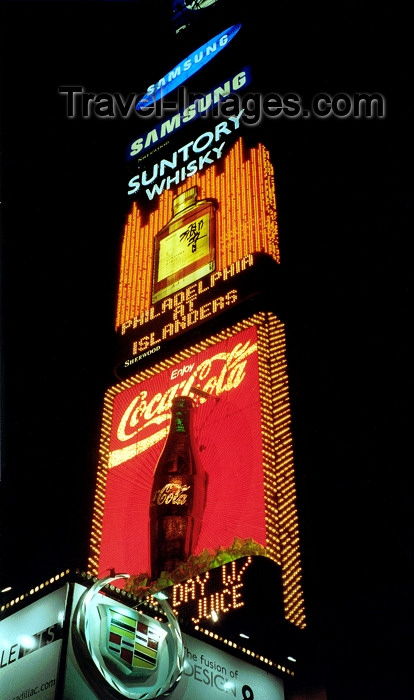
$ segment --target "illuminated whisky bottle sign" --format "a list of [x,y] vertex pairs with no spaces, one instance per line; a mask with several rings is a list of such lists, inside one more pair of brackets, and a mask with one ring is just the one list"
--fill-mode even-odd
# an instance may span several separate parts
[[142,362],[153,361],[152,353],[166,350],[169,342],[186,332],[214,319],[247,299],[260,296],[267,300],[270,294],[276,296],[275,286],[281,279],[279,271],[280,253],[279,249],[274,174],[269,151],[262,143],[249,147],[241,136],[221,159],[204,170],[193,175],[175,189],[165,189],[159,196],[156,207],[148,214],[134,201],[125,225],[122,244],[115,327],[117,333],[115,371],[118,378],[129,376]]
[[153,304],[179,290],[215,270],[215,210],[217,206],[213,200],[197,200],[198,187],[194,185],[173,199],[173,217],[157,234],[154,239],[154,262],[152,300]]

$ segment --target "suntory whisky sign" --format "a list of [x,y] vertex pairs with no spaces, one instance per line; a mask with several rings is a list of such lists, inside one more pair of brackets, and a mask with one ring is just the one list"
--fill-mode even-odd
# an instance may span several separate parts
[[[245,62],[241,24],[235,23],[205,42],[149,86],[137,106],[137,113],[145,127],[127,146],[128,196],[131,206],[123,232],[115,327],[117,333],[115,367],[116,377],[123,379],[157,357],[165,356],[171,341],[229,311],[257,293],[262,294],[269,276],[269,265],[261,266],[265,258],[272,263],[271,278],[277,277],[279,255],[274,174],[268,149],[257,139],[246,138],[244,127],[248,122],[249,103],[242,97],[252,78],[250,67]],[[199,70],[208,63],[208,70]]]
[[[150,503],[155,469],[171,425],[171,408],[174,397],[191,396],[195,408],[192,428],[197,457],[207,478],[206,499],[199,536],[189,559],[176,571],[168,572],[169,580],[174,583],[183,575],[190,578],[192,566],[208,568],[217,565],[216,556],[223,551],[231,558],[260,553],[275,561],[286,573],[287,589],[284,593],[296,602],[285,611],[288,618],[300,624],[303,619],[295,501],[291,442],[283,324],[272,315],[263,313],[223,331],[201,343],[187,348],[108,390],[105,399],[100,463],[98,473],[91,543],[90,573],[112,568],[150,576]],[[177,505],[176,514],[172,513],[171,527],[183,528],[184,513]],[[290,485],[277,495],[279,478]],[[289,523],[289,527],[283,526],[283,536],[279,534],[278,518]],[[181,472],[178,468],[174,494],[180,488]]]
[[137,371],[140,359],[165,347],[168,341],[232,308],[262,288],[270,277],[275,280],[279,259],[279,252],[273,167],[267,150],[261,143],[249,149],[240,137],[221,161],[220,168],[212,164],[206,172],[198,173],[176,188],[175,193],[168,189],[161,194],[153,211],[145,214],[135,202],[126,222],[122,245],[116,316],[117,342],[116,372],[122,379],[131,367]]

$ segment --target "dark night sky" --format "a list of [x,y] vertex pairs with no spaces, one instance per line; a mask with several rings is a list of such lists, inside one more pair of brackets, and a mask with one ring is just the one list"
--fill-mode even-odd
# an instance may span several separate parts
[[[409,484],[408,401],[411,374],[408,345],[411,258],[408,251],[410,203],[407,54],[405,29],[377,5],[349,3],[334,12],[331,3],[276,3],[273,18],[263,4],[256,16],[249,18],[251,55],[260,56],[266,90],[283,93],[381,92],[388,100],[385,120],[284,120],[264,127],[275,168],[281,251],[286,289],[283,305],[287,331],[294,438],[309,622],[328,678],[329,700],[407,699],[412,693],[408,675],[412,612],[412,492]],[[39,579],[85,562],[104,392],[112,382],[113,323],[121,233],[127,213],[125,147],[142,129],[132,120],[66,120],[58,85],[79,84],[95,92],[140,92],[147,88],[149,71],[155,80],[182,57],[169,47],[170,28],[160,13],[169,2],[0,2],[2,266],[2,547],[0,580],[24,591]],[[250,4],[221,1],[220,12],[248,17]]]

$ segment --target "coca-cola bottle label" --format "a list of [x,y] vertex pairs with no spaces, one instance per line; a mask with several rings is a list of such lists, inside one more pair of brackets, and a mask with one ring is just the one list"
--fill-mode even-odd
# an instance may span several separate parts
[[168,505],[170,504],[180,506],[184,505],[188,503],[188,492],[191,488],[191,485],[187,485],[172,483],[167,483],[154,494],[153,502],[157,505]]

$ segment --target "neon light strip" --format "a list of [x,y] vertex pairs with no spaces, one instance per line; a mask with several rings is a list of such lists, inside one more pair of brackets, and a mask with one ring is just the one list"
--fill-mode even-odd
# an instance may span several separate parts
[[157,83],[158,87],[152,86],[141,100],[136,105],[137,110],[143,109],[153,104],[176,88],[197,72],[225,47],[234,37],[241,27],[241,24],[236,24],[223,31],[207,42],[179,63],[162,78]]

